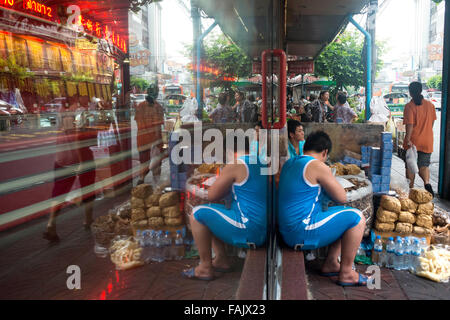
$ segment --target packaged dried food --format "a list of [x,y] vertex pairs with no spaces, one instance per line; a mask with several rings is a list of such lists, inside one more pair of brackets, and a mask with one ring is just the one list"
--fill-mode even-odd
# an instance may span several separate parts
[[144,209],[145,208],[145,204],[144,200],[139,198],[133,197],[131,199],[131,208],[133,209],[140,208]]
[[432,216],[423,214],[419,214],[421,215],[417,215],[416,221],[416,225],[419,226],[431,229],[433,226]]
[[418,204],[416,203],[412,200],[408,198],[400,198],[399,200],[401,204],[401,211],[407,211],[411,213],[415,213],[417,209]]
[[169,192],[162,195],[161,196],[159,200],[159,204],[160,208],[164,208],[172,206],[179,204],[179,196],[178,192]]
[[433,215],[433,224],[439,226],[444,226],[448,224],[450,224],[450,213],[445,210],[437,206],[436,205]]
[[344,171],[346,175],[358,175],[361,171],[361,170],[357,165],[353,164],[349,164],[344,167]]
[[147,184],[140,184],[132,189],[131,195],[136,198],[143,199],[147,198],[153,191],[152,186]]
[[390,223],[396,222],[398,219],[398,214],[395,212],[390,211],[386,210],[381,207],[379,207],[377,211],[376,218],[379,222]]
[[417,215],[423,214],[433,216],[434,210],[434,204],[431,202],[427,202],[429,203],[419,204],[417,209],[416,212]]
[[176,217],[177,217],[181,214],[180,209],[181,208],[177,205],[169,207],[167,207],[162,209],[162,215],[167,218]]
[[149,218],[154,217],[158,217],[162,216],[162,213],[160,207],[154,207],[156,206],[148,208],[146,212],[146,216]]
[[[373,195],[372,186],[371,182],[367,179],[358,176],[350,175],[338,177],[344,179],[351,183],[353,186],[346,188],[347,201],[346,205],[360,210],[364,216],[366,220],[366,226],[364,232],[364,237],[369,236],[371,230],[373,225],[374,218]],[[332,206],[337,206],[341,204],[331,202],[327,205]]]
[[407,223],[414,224],[416,220],[416,216],[414,214],[407,211],[401,211],[398,217],[398,221]]
[[169,226],[178,226],[182,224],[183,224],[183,218],[181,215],[177,217],[166,217],[164,220],[165,224]]
[[153,228],[157,228],[163,226],[164,224],[164,218],[162,217],[150,217],[152,218],[148,218],[148,226]]
[[413,225],[409,223],[399,222],[396,223],[395,231],[399,233],[411,233],[413,229]]
[[427,203],[428,202],[432,201],[433,197],[431,193],[430,193],[424,189],[416,188],[412,188],[411,190],[410,188],[409,198],[415,202],[419,204]]
[[142,208],[138,208],[136,209],[132,209],[131,218],[132,222],[133,221],[141,220],[146,218],[146,213],[144,209]]
[[417,266],[415,269],[415,274],[419,276],[427,278],[433,281],[439,282],[443,282],[448,283],[450,276],[450,251],[443,248],[439,248],[432,246],[431,250],[426,251],[423,256],[419,257]]
[[426,228],[418,226],[413,226],[413,233],[420,235],[431,235],[433,233],[433,229]]
[[143,259],[143,249],[139,245],[137,241],[132,237],[116,237],[111,241],[111,245],[109,249],[111,261],[115,264],[117,270],[125,270],[144,265],[145,263]]
[[389,232],[394,230],[395,228],[395,224],[393,223],[387,223],[379,222],[377,219],[375,222],[375,229],[382,232]]
[[401,211],[401,205],[400,200],[396,198],[391,196],[383,195],[381,198],[380,205],[385,209],[393,212],[400,213]]
[[159,207],[159,202],[161,195],[162,194],[153,193],[155,194],[153,194],[149,196],[145,199],[145,203],[146,207],[155,207],[153,206]]

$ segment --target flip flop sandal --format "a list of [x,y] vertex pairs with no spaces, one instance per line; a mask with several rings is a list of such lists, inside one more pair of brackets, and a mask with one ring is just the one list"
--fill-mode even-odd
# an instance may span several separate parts
[[186,270],[181,273],[183,277],[188,279],[197,280],[209,281],[214,280],[214,278],[213,276],[207,277],[196,276],[195,273],[195,267],[193,267],[191,268]]
[[359,273],[359,277],[358,282],[354,283],[355,282],[345,282],[337,281],[337,284],[344,287],[355,287],[366,286],[369,278],[360,274]]

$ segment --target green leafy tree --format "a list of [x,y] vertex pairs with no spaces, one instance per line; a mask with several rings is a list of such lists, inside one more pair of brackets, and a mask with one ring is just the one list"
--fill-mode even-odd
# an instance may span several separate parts
[[[252,62],[245,52],[229,40],[225,35],[221,34],[221,35],[205,40],[202,52],[201,65],[210,69],[201,73],[202,78],[210,80],[210,88],[220,87],[226,90],[231,88],[232,82],[223,78],[235,77],[239,78],[243,77],[247,77],[251,75],[252,67]],[[193,54],[193,45],[186,45],[185,55],[191,58]],[[195,67],[191,72],[196,73]],[[195,61],[193,65],[197,64]]]
[[145,91],[150,85],[150,84],[147,80],[140,78],[132,76],[130,81],[130,85],[131,87],[135,87],[142,91]]
[[431,88],[441,91],[442,89],[442,75],[436,75],[432,77],[427,81],[427,85],[430,89]]
[[[362,35],[358,32],[353,32],[345,31],[336,40],[328,45],[321,53],[315,61],[315,75],[325,77],[336,82],[336,87],[334,91],[350,87],[358,88],[364,85],[364,67],[365,63],[363,51],[364,41]],[[385,50],[385,43],[380,41],[376,43],[378,54],[377,52],[376,71],[378,72],[383,67],[383,61],[380,59]]]

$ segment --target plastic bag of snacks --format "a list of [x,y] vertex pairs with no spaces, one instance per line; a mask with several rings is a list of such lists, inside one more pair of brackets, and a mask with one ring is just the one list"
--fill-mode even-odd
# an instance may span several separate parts
[[[364,232],[364,237],[369,236],[373,223],[374,218],[373,195],[372,185],[369,180],[361,177],[362,176],[347,175],[338,177],[347,181],[349,183],[343,182],[345,190],[347,194],[347,200],[348,202],[344,205],[358,209],[362,212],[366,220],[366,226]],[[339,204],[332,202],[328,206],[338,206]]]
[[125,270],[144,265],[145,263],[142,255],[143,251],[139,244],[134,237],[128,236],[117,236],[111,241],[111,245],[109,249],[110,257],[111,261],[115,264],[117,270]]

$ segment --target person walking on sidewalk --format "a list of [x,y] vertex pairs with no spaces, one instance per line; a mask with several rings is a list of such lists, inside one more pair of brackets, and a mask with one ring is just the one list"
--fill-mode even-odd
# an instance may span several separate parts
[[[278,216],[278,226],[284,242],[289,246],[294,248],[298,245],[304,250],[312,250],[330,245],[327,258],[321,270],[322,275],[328,277],[337,276],[339,286],[363,286],[367,284],[368,278],[352,270],[353,262],[362,239],[366,221],[360,210],[349,207],[340,206],[332,207],[325,211],[322,208],[321,204],[328,196],[338,203],[343,203],[347,202],[346,192],[333,175],[330,168],[324,163],[333,145],[329,137],[325,132],[320,131],[310,134],[307,138],[303,149],[304,155],[289,159],[282,168],[279,185]],[[341,263],[337,260],[341,255]]]
[[[414,145],[418,151],[417,163],[419,170],[419,175],[423,180],[425,189],[434,196],[434,192],[430,183],[430,172],[429,168],[431,156],[433,149],[433,125],[437,118],[434,105],[430,101],[425,99],[421,94],[423,85],[419,82],[411,82],[409,86],[409,91],[412,99],[409,103],[405,105],[403,123],[406,127],[406,134],[404,139],[403,148],[406,150]],[[414,187],[415,174],[408,169],[405,161],[406,176],[410,181],[410,188]]]

